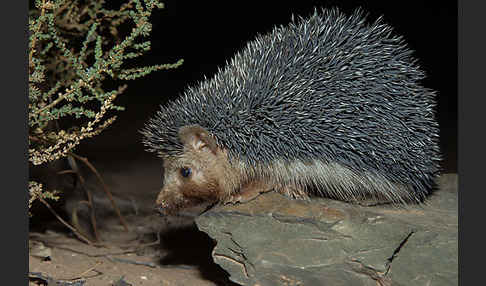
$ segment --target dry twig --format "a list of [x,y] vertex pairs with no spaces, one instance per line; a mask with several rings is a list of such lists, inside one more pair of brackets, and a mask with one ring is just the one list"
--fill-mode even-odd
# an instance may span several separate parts
[[105,183],[103,179],[96,169],[89,161],[86,157],[82,157],[71,152],[68,152],[68,156],[69,155],[78,160],[82,162],[95,174],[97,178],[100,182],[106,195],[107,195],[120,220],[120,221],[124,227],[125,231],[128,231],[128,227],[119,209],[116,204],[110,191],[108,187]]
[[76,229],[58,215],[56,211],[50,206],[50,204],[41,197],[39,196],[38,198],[40,202],[44,204],[58,220],[71,230],[78,238],[87,243],[90,245],[94,245],[94,243],[87,238]]

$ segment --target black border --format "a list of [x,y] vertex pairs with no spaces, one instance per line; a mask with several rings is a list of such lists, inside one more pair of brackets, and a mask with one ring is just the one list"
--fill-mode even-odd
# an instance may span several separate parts
[[1,226],[2,232],[2,256],[4,260],[1,283],[8,285],[27,285],[28,259],[28,217],[27,213],[28,189],[28,168],[27,161],[28,143],[27,139],[28,89],[28,59],[27,54],[28,32],[28,1],[13,1],[3,8],[0,24],[3,28],[2,39],[2,110],[0,117],[2,125],[2,153],[4,160],[2,175],[2,198],[1,217],[3,222]]
[[481,177],[485,177],[479,163],[483,163],[485,143],[484,137],[484,99],[485,91],[484,86],[479,85],[485,83],[485,69],[486,63],[484,55],[486,48],[484,37],[485,18],[484,14],[485,8],[484,2],[478,1],[458,1],[458,155],[459,191],[459,277],[460,285],[474,285],[483,280],[482,275],[484,271],[483,266],[480,260],[483,256],[480,251],[485,240],[482,229],[484,224],[483,219],[484,215],[479,210],[484,209],[484,181],[480,181]]

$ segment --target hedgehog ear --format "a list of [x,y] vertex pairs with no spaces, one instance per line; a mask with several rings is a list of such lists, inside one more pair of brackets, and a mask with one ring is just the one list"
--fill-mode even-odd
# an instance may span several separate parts
[[197,151],[201,151],[207,149],[216,154],[218,147],[214,138],[209,134],[207,130],[197,125],[191,125],[189,126],[184,126],[179,129],[179,137],[182,143],[186,146],[192,148]]

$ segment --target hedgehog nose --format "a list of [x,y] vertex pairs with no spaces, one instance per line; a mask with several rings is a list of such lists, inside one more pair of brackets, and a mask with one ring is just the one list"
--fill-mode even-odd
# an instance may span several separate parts
[[159,205],[154,206],[154,210],[153,208],[154,212],[155,212],[159,214],[159,216],[165,216],[165,213],[163,207]]

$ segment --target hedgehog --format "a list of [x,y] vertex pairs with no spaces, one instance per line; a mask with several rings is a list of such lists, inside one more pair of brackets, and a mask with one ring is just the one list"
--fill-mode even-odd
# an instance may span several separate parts
[[176,99],[161,107],[142,129],[143,143],[147,151],[156,153],[163,161],[164,176],[163,187],[155,202],[160,214],[176,214],[182,209],[206,203],[244,203],[265,192],[274,191],[293,199],[308,199],[314,197],[325,197],[350,202],[364,201],[402,205],[421,203],[434,191],[440,170],[439,128],[435,113],[437,92],[423,86],[421,82],[426,76],[402,36],[396,35],[392,27],[386,24],[381,16],[373,22],[368,22],[369,14],[358,8],[348,15],[337,8],[317,9],[307,18],[292,16],[289,25],[276,26],[270,33],[258,35],[251,41],[211,78],[189,87]]

